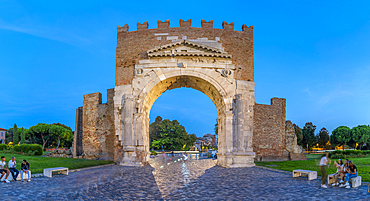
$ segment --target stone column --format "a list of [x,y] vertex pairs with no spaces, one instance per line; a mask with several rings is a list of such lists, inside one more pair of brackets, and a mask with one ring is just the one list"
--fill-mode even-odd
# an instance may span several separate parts
[[233,159],[233,163],[228,167],[247,167],[254,166],[254,160],[255,154],[253,151],[252,143],[253,131],[253,116],[254,94],[254,82],[244,81],[237,80],[237,85],[236,92],[233,109],[234,113],[234,135],[235,137],[234,142]]
[[232,111],[226,111],[225,114],[219,115],[220,119],[219,124],[219,128],[221,125],[221,133],[219,133],[220,138],[219,139],[219,144],[218,163],[219,165],[225,167],[230,167],[230,166],[233,162],[233,145],[234,141],[233,134],[233,115]]
[[135,159],[136,157],[135,147],[136,143],[134,138],[134,99],[132,94],[127,94],[123,95],[123,101],[124,99],[122,110],[121,109],[122,115],[121,113],[123,124],[123,135],[122,139],[123,151],[123,158],[121,164],[120,162],[121,165],[132,166],[137,166]]

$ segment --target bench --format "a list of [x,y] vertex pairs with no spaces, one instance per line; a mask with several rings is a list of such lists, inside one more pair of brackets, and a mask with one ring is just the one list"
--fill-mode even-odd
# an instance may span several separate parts
[[298,177],[303,175],[301,174],[306,175],[307,175],[309,181],[310,180],[317,179],[317,173],[316,171],[304,170],[293,170],[293,177]]
[[[18,181],[22,180],[21,179],[21,171],[19,171],[18,177],[15,179]],[[27,173],[23,173],[23,179],[26,180],[28,179],[28,175]],[[8,180],[11,181],[13,180],[13,177],[11,173],[10,173],[8,177]],[[6,177],[6,173],[1,180],[2,181],[4,181]],[[32,172],[29,170],[31,174],[32,176]],[[1,177],[1,173],[0,175]]]
[[352,188],[355,188],[361,186],[361,176],[356,176],[358,177],[352,178]]
[[[327,178],[328,184],[329,185],[333,183],[337,183],[339,181],[335,181],[335,177],[333,176],[336,174],[330,174],[330,176],[329,174]],[[339,179],[339,176],[338,177]]]
[[43,174],[46,178],[47,177],[51,178],[52,176],[52,172],[59,172],[65,175],[68,175],[68,168],[62,167],[58,167],[54,168],[48,168],[43,170]]

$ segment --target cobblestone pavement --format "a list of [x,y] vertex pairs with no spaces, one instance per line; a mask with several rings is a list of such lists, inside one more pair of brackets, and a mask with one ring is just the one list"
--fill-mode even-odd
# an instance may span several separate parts
[[33,178],[31,182],[23,182],[0,183],[1,198],[7,200],[25,199],[30,200],[135,200],[143,199],[150,200],[265,200],[370,200],[370,194],[367,193],[365,185],[352,189],[344,189],[336,187],[325,189],[320,188],[320,180],[307,181],[307,178],[292,178],[291,174],[281,173],[256,167],[250,168],[237,168],[229,169],[215,166],[215,160],[208,159],[202,160],[189,160],[185,162],[180,158],[174,158],[174,161],[164,160],[158,160],[145,167],[126,167],[115,165],[98,168],[93,168],[70,173],[68,176],[62,175],[56,175],[51,178]]

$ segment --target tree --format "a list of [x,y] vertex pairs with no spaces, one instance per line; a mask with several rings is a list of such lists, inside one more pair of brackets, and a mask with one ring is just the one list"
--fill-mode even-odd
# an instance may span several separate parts
[[18,129],[16,124],[14,124],[13,133],[13,145],[14,145],[18,144],[19,140],[19,134]]
[[320,131],[318,135],[318,143],[320,146],[321,147],[325,147],[325,146],[330,139],[328,130],[324,127],[320,130]]
[[53,124],[55,125],[50,125],[49,130],[50,135],[53,136],[57,138],[57,143],[58,143],[55,150],[59,149],[60,141],[62,138],[66,138],[69,139],[71,136],[72,135],[70,130],[66,128],[59,125],[57,125]]
[[50,138],[49,129],[50,125],[44,123],[40,123],[36,125],[31,127],[29,130],[29,131],[34,137],[35,141],[38,138],[42,139],[42,148],[44,149],[46,144]]
[[351,139],[351,129],[349,127],[345,126],[338,126],[332,133],[332,141],[337,143],[334,145],[343,145],[343,149],[344,151],[344,147]]
[[149,129],[149,131],[150,135],[149,133],[150,142],[154,142],[152,141],[157,140],[160,138],[160,125],[162,122],[162,118],[159,116],[157,116],[154,122],[150,124]]
[[293,125],[295,132],[295,133],[297,137],[297,144],[299,145],[303,145],[302,140],[303,139],[302,130],[298,125],[294,124]]
[[308,144],[310,147],[316,144],[317,140],[317,136],[316,138],[315,133],[316,126],[311,123],[313,122],[307,122],[302,130],[302,137],[303,135],[302,142],[302,143],[305,147]]
[[216,122],[214,130],[216,136],[218,136],[218,119],[216,119]]
[[357,143],[360,145],[360,150],[364,143],[368,143],[370,138],[370,127],[366,125],[359,125],[359,126],[352,128],[351,131],[352,139]]
[[188,135],[184,127],[176,120],[171,121],[167,119],[163,120],[159,115],[155,121],[149,127],[149,134],[151,141],[151,147],[158,149],[162,148],[169,150],[177,150],[186,149],[190,146],[196,141],[196,137],[194,134]]
[[23,128],[22,127],[21,134],[21,144],[25,144],[25,132]]
[[[72,147],[73,141],[73,132],[71,128],[63,124],[59,123],[54,123],[50,125],[56,125],[61,126],[68,130],[69,132],[64,134],[66,135],[59,139],[58,141],[58,137],[54,136],[50,139],[53,141],[51,144],[57,144],[57,147],[61,146],[64,147],[62,146],[68,147]],[[59,143],[59,146],[58,145]]]

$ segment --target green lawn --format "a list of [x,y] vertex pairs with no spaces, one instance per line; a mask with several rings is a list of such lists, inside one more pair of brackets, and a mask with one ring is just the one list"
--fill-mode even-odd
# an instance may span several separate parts
[[[321,173],[317,164],[319,160],[322,155],[318,154],[307,154],[306,157],[310,160],[296,161],[289,161],[267,162],[255,162],[255,164],[259,166],[263,166],[275,169],[283,170],[292,172],[293,170],[298,169],[310,170],[317,171],[319,177],[320,175],[321,177]],[[356,166],[361,177],[363,182],[370,182],[370,159],[369,157],[367,158],[349,158]],[[334,160],[338,160],[336,159],[332,159],[332,162],[327,170],[328,174],[332,174],[336,172],[336,168],[334,166]],[[269,165],[273,165],[274,166],[269,166]]]
[[6,157],[6,161],[7,165],[13,155],[16,159],[17,165],[17,169],[20,169],[23,159],[27,160],[28,163],[29,161],[31,173],[42,173],[44,168],[61,167],[66,167],[70,169],[77,169],[87,167],[102,165],[113,163],[113,161],[95,160],[82,159],[62,158],[50,157],[32,156],[28,156],[17,154],[7,154],[3,152],[0,152],[0,156],[4,156]]

